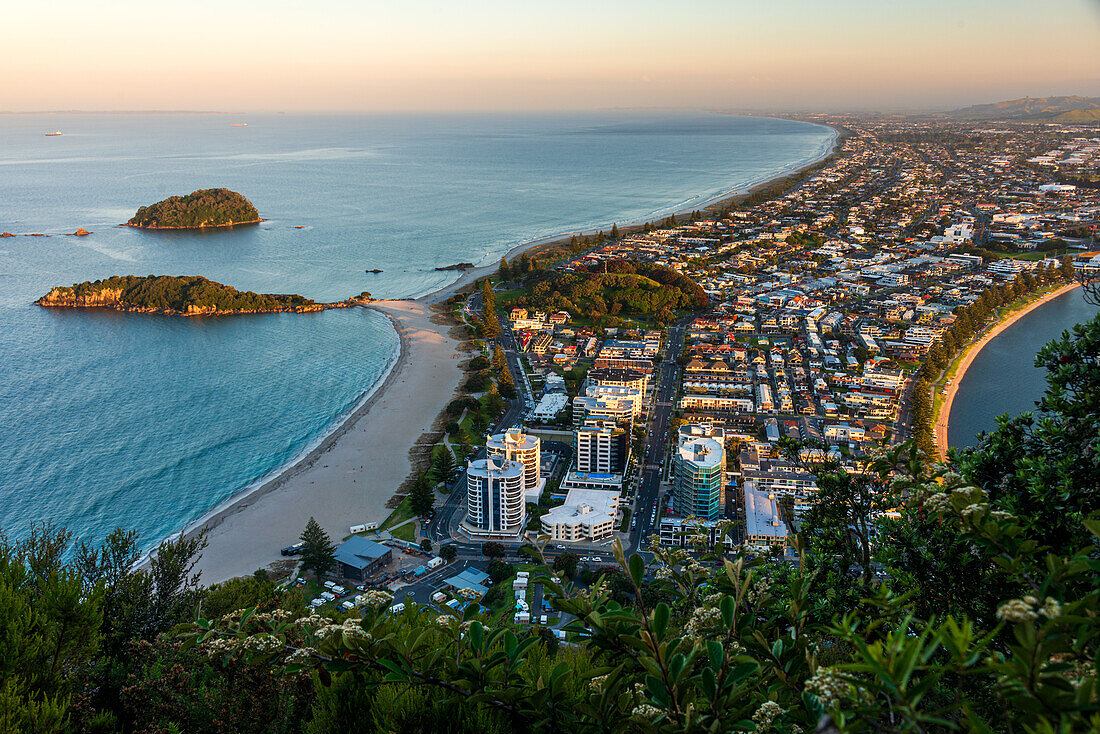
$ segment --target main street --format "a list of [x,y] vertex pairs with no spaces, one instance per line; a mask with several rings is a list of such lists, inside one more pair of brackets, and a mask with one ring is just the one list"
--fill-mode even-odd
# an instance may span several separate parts
[[635,526],[630,535],[630,548],[637,552],[643,540],[656,530],[659,520],[656,506],[659,498],[661,472],[667,443],[666,437],[674,404],[676,389],[676,376],[680,366],[678,360],[682,349],[686,324],[692,319],[688,316],[668,328],[662,361],[654,373],[655,384],[653,409],[650,416],[648,438],[643,455],[639,460],[641,478],[634,509]]

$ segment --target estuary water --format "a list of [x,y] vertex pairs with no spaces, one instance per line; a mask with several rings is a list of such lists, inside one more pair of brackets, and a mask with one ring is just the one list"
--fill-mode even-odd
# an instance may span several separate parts
[[1082,289],[1077,288],[1031,311],[988,343],[975,358],[963,377],[952,405],[948,428],[949,446],[961,448],[973,445],[980,434],[995,429],[997,417],[1001,415],[1015,416],[1026,411],[1032,411],[1046,389],[1045,369],[1035,367],[1035,357],[1042,347],[1079,323],[1089,321],[1100,309],[1084,300]]
[[[31,305],[53,286],[124,274],[202,275],[238,288],[336,300],[368,290],[377,297],[414,297],[447,285],[456,275],[434,269],[459,262],[491,263],[516,244],[562,232],[654,218],[789,171],[828,152],[833,131],[802,122],[711,114],[612,112],[546,115],[335,115],[109,114],[0,115],[0,231],[51,236],[0,238],[0,528],[16,538],[42,520],[67,526],[80,538],[97,539],[116,526],[136,529],[147,548],[314,445],[384,375],[399,343],[387,320],[365,309],[194,319],[94,311],[55,311]],[[228,187],[250,198],[266,220],[260,225],[219,232],[146,232],[118,226],[141,205],[207,187]],[[88,237],[63,236],[79,227],[92,231]]]

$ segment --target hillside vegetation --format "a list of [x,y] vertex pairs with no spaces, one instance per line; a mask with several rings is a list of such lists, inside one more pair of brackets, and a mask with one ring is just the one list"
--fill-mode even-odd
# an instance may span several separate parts
[[551,270],[532,273],[526,281],[527,296],[518,301],[522,304],[548,311],[564,309],[573,314],[595,316],[606,315],[659,315],[670,321],[674,310],[703,308],[707,302],[706,294],[699,285],[687,276],[663,266],[625,261],[615,261],[602,265],[594,265],[590,268],[566,272]]
[[1100,120],[1100,97],[1067,96],[1025,98],[988,104],[976,105],[952,111],[949,116],[957,119],[976,120],[1030,121],[1041,121],[1067,123],[1076,123]]
[[250,291],[242,291],[198,276],[140,276],[128,275],[78,283],[72,286],[55,288],[36,303],[45,306],[74,307],[105,307],[126,310],[143,310],[185,313],[203,312],[276,311],[307,309],[316,305],[314,301],[295,294],[261,294]]
[[151,229],[168,228],[198,228],[219,227],[258,222],[260,218],[257,210],[249,200],[239,193],[223,188],[197,190],[185,196],[173,196],[148,206],[141,207],[127,223],[132,226]]

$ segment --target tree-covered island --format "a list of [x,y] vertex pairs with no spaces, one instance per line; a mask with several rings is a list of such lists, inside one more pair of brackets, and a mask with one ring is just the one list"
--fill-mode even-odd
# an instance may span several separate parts
[[68,287],[56,287],[36,302],[38,306],[70,308],[104,308],[123,311],[157,313],[186,316],[278,312],[309,312],[354,305],[357,299],[336,303],[318,303],[297,294],[262,294],[249,291],[243,291],[197,276],[128,276],[111,276],[105,280],[87,281]]
[[232,226],[257,223],[261,220],[255,206],[243,195],[225,188],[197,190],[185,196],[173,196],[148,206],[140,207],[126,225],[147,229],[200,229]]

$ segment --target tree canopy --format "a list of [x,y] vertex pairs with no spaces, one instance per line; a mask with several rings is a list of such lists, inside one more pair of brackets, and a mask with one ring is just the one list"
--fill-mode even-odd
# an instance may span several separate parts
[[127,223],[133,226],[152,229],[163,228],[196,228],[216,227],[258,222],[260,218],[257,210],[249,200],[239,193],[223,188],[197,190],[185,196],[173,196],[151,205],[140,207],[135,214]]

